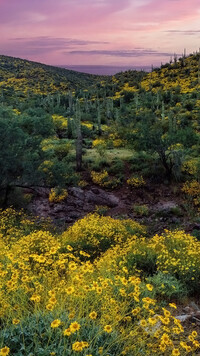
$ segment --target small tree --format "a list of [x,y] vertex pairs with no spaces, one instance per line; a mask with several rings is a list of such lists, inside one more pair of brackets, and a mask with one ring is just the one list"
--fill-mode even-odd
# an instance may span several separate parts
[[42,179],[41,174],[38,170],[39,165],[41,164],[42,158],[43,153],[39,145],[40,142],[38,138],[31,137],[26,133],[22,129],[19,125],[18,120],[13,117],[11,120],[10,118],[4,119],[0,119],[0,149],[1,153],[0,158],[0,189],[4,192],[4,196],[3,205],[6,206],[8,195],[12,188],[18,185],[30,185],[38,183],[39,180]]
[[180,172],[181,166],[184,156],[184,151],[189,148],[197,142],[197,137],[194,131],[191,127],[181,128],[177,129],[176,125],[172,123],[173,119],[169,119],[167,123],[162,120],[152,116],[153,117],[146,116],[139,124],[135,134],[134,141],[135,148],[139,149],[137,150],[147,151],[152,154],[157,153],[160,161],[165,171],[168,181],[171,181],[173,175],[177,178]]

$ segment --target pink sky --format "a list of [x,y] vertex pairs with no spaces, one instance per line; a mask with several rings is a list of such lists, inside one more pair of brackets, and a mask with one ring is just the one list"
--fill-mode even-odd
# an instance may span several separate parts
[[0,0],[0,54],[9,55],[55,65],[131,65],[158,65],[169,60],[171,54],[181,54],[185,48],[190,53],[199,49],[200,45],[200,0]]

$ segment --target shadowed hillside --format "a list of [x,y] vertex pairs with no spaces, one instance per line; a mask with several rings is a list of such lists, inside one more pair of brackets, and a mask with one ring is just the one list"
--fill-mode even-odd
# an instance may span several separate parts
[[56,67],[21,59],[0,55],[0,89],[1,93],[9,94],[14,93],[23,97],[32,93],[42,95],[53,94],[58,92],[65,93],[70,90],[83,89],[92,85],[101,79],[101,76],[80,73],[62,68]]

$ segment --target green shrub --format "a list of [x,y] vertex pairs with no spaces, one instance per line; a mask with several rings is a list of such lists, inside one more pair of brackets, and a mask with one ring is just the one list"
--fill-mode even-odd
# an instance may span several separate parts
[[153,275],[152,277],[148,277],[147,279],[148,283],[152,284],[154,287],[154,293],[156,298],[163,299],[163,297],[170,300],[175,298],[176,299],[181,299],[182,297],[187,295],[187,290],[185,287],[176,277],[169,274],[166,274],[159,271],[158,273]]
[[149,214],[149,209],[147,205],[134,205],[133,208],[133,210],[137,215],[142,216],[148,216]]
[[150,247],[148,245],[145,240],[137,240],[131,251],[129,251],[126,257],[126,266],[130,272],[136,268],[136,269],[140,270],[141,274],[148,276],[153,275],[157,270],[157,263],[156,265],[157,259],[157,255],[155,251]]
[[111,165],[108,170],[109,173],[118,176],[116,177],[121,177],[124,172],[124,162],[120,159],[116,158],[112,161]]

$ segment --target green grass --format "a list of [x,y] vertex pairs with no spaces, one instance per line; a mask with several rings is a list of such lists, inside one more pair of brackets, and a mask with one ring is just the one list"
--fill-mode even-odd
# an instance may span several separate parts
[[[124,148],[115,148],[113,149],[105,150],[105,156],[109,162],[116,158],[121,159],[125,161],[128,160],[133,157],[133,150],[128,149]],[[99,158],[100,158],[98,153],[96,149],[95,148],[93,149],[87,149],[85,155],[83,156],[83,160],[87,161],[90,160],[95,160]]]

